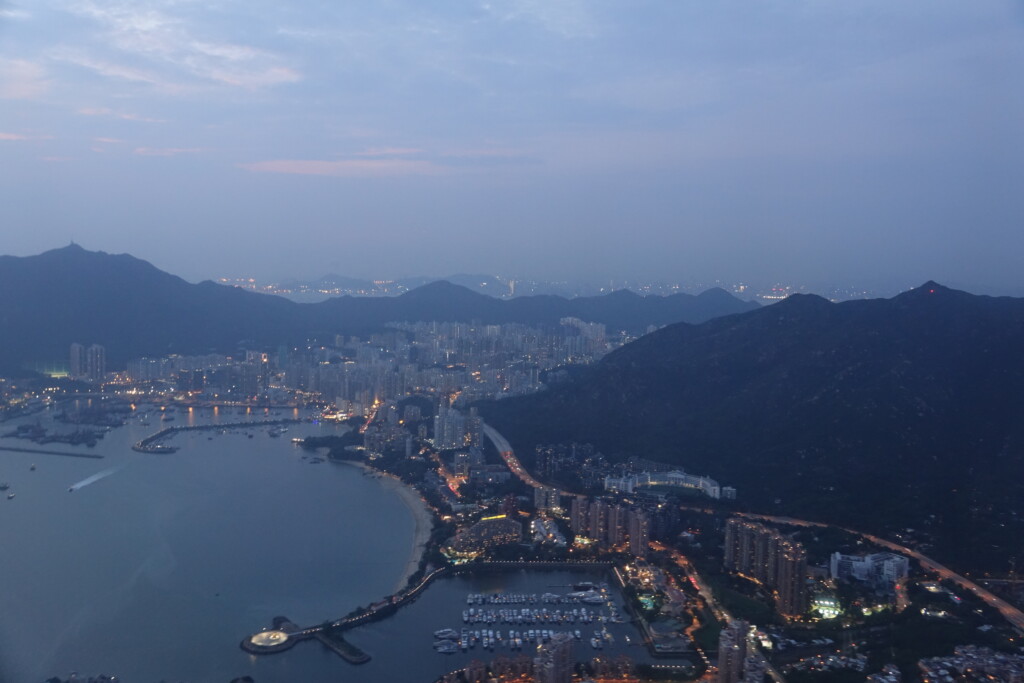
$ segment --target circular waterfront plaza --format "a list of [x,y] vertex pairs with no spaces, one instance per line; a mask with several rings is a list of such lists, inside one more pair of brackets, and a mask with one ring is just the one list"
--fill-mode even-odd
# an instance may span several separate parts
[[295,639],[291,637],[285,631],[273,629],[259,632],[242,641],[242,647],[247,651],[256,654],[267,654],[281,651],[289,648],[295,643]]

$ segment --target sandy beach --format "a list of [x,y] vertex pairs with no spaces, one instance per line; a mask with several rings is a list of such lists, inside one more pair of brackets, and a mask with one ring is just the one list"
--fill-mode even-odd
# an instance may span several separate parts
[[397,592],[405,587],[410,576],[418,569],[421,558],[431,534],[433,523],[432,513],[417,491],[392,475],[377,470],[363,463],[347,461],[352,465],[361,469],[366,473],[376,475],[384,486],[396,492],[413,515],[414,523],[414,530],[413,541],[409,559],[393,591]]

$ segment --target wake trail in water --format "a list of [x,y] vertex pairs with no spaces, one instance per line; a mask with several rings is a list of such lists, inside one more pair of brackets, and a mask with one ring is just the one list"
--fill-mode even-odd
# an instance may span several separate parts
[[84,487],[94,483],[111,475],[122,469],[123,466],[106,469],[72,485],[69,489],[69,491],[76,491]]

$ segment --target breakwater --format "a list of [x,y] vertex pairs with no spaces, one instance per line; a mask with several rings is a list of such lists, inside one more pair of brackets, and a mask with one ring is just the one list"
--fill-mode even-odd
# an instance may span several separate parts
[[190,431],[219,430],[273,426],[299,423],[303,420],[292,418],[285,419],[254,421],[201,425],[181,425],[165,428],[135,443],[131,448],[137,452],[152,453],[168,453],[175,452],[177,448],[158,443],[162,440],[180,432]]
[[289,649],[299,641],[315,638],[351,663],[363,663],[370,660],[370,656],[344,640],[341,635],[344,631],[392,616],[403,606],[413,601],[434,581],[445,576],[450,576],[524,569],[535,571],[582,570],[611,570],[614,566],[612,562],[509,561],[505,562],[480,562],[438,568],[427,574],[416,584],[375,603],[368,608],[355,614],[314,626],[299,628],[285,620],[290,627],[284,629],[279,621],[284,617],[275,618],[273,629],[261,631],[243,640],[241,644],[242,649],[253,654],[272,654]]

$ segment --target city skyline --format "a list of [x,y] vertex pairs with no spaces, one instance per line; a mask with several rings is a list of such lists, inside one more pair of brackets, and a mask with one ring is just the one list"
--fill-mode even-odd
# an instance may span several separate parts
[[650,4],[625,9],[603,4],[512,2],[425,8],[399,3],[386,9],[226,3],[214,7],[157,0],[130,3],[51,0],[0,3],[0,157],[4,158],[0,218],[10,229],[3,252],[26,256],[75,241],[90,249],[133,254],[192,281],[221,277],[312,278],[331,272],[369,279],[479,271],[540,280],[615,279],[834,282],[909,287],[930,279],[975,291],[1013,287],[1021,248],[1022,98],[1014,79],[1024,61],[1021,8],[1015,3],[862,2],[841,7],[800,3],[775,6]]

